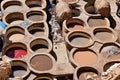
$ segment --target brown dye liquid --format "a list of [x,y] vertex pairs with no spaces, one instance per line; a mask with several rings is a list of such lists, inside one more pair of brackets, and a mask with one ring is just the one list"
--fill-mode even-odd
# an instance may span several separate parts
[[26,72],[27,71],[24,67],[20,66],[13,66],[12,68],[12,72],[11,77],[18,77],[23,76]]
[[72,25],[70,26],[69,27],[69,28],[71,31],[76,30],[83,30],[84,28],[84,26],[80,25]]
[[98,31],[100,32],[96,32],[95,34],[95,37],[101,40],[102,41],[110,41],[114,40],[114,35],[113,34],[109,32],[104,32],[106,31],[102,32]]
[[[82,73],[79,77],[79,80],[99,80],[99,78],[97,74],[93,72],[86,72]],[[90,77],[94,79],[86,79],[87,76],[92,76]]]
[[94,64],[96,63],[97,59],[97,55],[94,53],[90,51],[79,51],[75,53],[73,57],[75,62],[79,64],[80,65]]
[[22,34],[14,34],[8,38],[10,39],[9,40],[14,41],[18,40],[16,41],[23,39],[24,37],[24,35]]
[[33,69],[37,70],[38,71],[43,71],[50,70],[51,69],[53,65],[52,61],[49,57],[44,55],[39,55],[41,56],[36,56],[31,59],[30,63]]
[[77,0],[64,0],[62,1],[69,2],[75,2]]
[[10,6],[5,9],[7,12],[12,12],[10,11],[14,12],[20,10],[22,10],[22,7],[18,6]]
[[43,15],[35,14],[36,15],[32,15],[27,18],[33,21],[39,21],[43,20],[44,16],[43,18]]
[[79,36],[77,36],[73,38],[73,36],[71,40],[70,39],[71,44],[79,46],[85,46],[89,44],[90,43],[90,39],[85,37]]
[[90,27],[103,26],[107,25],[106,22],[106,20],[104,19],[89,19],[88,23]]

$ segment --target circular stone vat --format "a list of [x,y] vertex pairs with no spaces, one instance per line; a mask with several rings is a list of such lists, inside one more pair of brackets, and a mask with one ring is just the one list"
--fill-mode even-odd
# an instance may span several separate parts
[[66,41],[70,46],[74,47],[78,47],[78,48],[82,47],[86,47],[90,46],[93,42],[91,37],[88,33],[80,31],[72,31],[74,32],[70,32],[66,37]]
[[27,13],[27,18],[32,21],[40,21],[45,20],[44,17],[45,19],[45,14],[41,11],[31,11]]
[[30,34],[36,37],[41,36],[46,36],[47,38],[48,35],[48,31],[47,33],[48,29],[47,27],[49,27],[44,25],[46,24],[42,23],[35,23],[31,25],[27,28],[27,29]]
[[23,62],[25,61],[18,60],[14,60],[10,62],[12,63],[11,64],[12,72],[10,76],[10,78],[19,77],[25,78],[29,73],[30,72],[28,68],[27,63]]
[[98,17],[90,17],[88,20],[88,24],[91,28],[92,27],[104,26],[108,26],[109,24],[108,25],[108,20],[106,18]]
[[84,28],[84,22],[82,20],[75,18],[70,19],[66,20],[65,27],[65,29],[69,30],[67,31],[79,30],[83,30]]
[[53,61],[51,57],[51,56],[44,54],[39,54],[32,56],[32,59],[31,57],[29,63],[32,70],[32,71],[36,72],[43,71],[47,71],[51,69],[52,69],[53,65]]
[[82,65],[91,65],[96,63],[98,58],[98,57],[95,52],[94,52],[91,50],[85,50],[81,51],[83,50],[77,50],[79,51],[75,51],[73,54],[73,59],[77,64]]
[[119,44],[115,43],[107,43],[103,44],[103,45],[100,50],[100,55],[101,53],[102,57],[112,59],[110,60],[116,59],[120,59],[120,49]]
[[110,67],[116,64],[120,64],[120,61],[111,61],[113,62],[109,62],[104,65],[103,70],[103,71],[107,71]]
[[22,58],[26,56],[27,54],[27,48],[25,44],[21,43],[12,43],[8,45],[4,48],[3,55],[4,53],[7,57],[12,58]]
[[115,38],[116,40],[114,33],[111,29],[107,28],[98,28],[94,29],[94,36],[102,42],[116,41]]
[[[5,34],[9,40],[14,41],[12,42],[17,41],[24,39],[25,37],[25,33],[24,29],[18,26],[12,26],[8,28],[7,27]],[[18,37],[19,37],[19,38],[18,39]]]
[[5,21],[9,24],[13,24],[14,25],[22,23],[24,21],[24,17],[23,13],[17,12],[12,12],[14,13],[10,13],[6,16],[5,17]]
[[97,70],[91,67],[81,67],[76,70],[74,79],[77,80],[93,80],[91,79],[99,80],[99,78],[98,74],[99,74]]
[[52,48],[52,44],[50,40],[43,38],[36,38],[30,42],[30,47],[33,52],[39,53],[46,52],[50,52]]
[[22,7],[22,3],[19,1],[8,1],[2,4],[4,10],[6,10],[8,12],[12,12],[24,9]]
[[37,8],[35,7],[45,8],[46,6],[46,1],[44,0],[26,0],[25,2],[28,7],[31,8]]

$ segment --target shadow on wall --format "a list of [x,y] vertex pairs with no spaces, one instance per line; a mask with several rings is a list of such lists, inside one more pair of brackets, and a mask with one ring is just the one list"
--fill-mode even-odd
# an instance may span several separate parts
[[116,22],[112,16],[110,14],[110,17],[108,18],[110,22],[110,27],[114,29],[116,26]]

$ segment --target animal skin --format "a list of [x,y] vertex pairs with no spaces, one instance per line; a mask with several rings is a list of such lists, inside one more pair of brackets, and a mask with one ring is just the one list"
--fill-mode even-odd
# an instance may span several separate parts
[[[61,23],[62,22],[64,22],[62,21],[68,19],[72,17],[72,12],[68,4],[65,2],[61,0],[59,0],[57,4],[56,5],[56,15]],[[64,8],[63,9],[63,7],[64,7]]]
[[7,80],[9,77],[11,73],[11,65],[10,64],[6,62],[0,61],[0,73],[3,73],[1,74],[0,75],[0,80]]
[[96,13],[100,13],[103,17],[109,17],[110,15],[110,10],[111,12],[110,8],[110,4],[111,3],[107,2],[107,0],[96,0],[94,4],[95,9]]

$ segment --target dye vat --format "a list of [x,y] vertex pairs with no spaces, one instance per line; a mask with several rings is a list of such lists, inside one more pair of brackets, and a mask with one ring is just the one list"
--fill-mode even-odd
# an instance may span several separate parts
[[45,8],[46,6],[46,1],[44,0],[26,0],[25,2],[28,7],[31,8]]
[[[120,62],[118,61],[113,61],[106,63],[103,68],[104,73],[103,71],[102,74],[101,79],[104,80],[119,80],[120,68]],[[115,74],[115,75],[114,76],[114,74]]]
[[1,3],[3,8],[1,8],[7,12],[14,12],[20,10],[24,9],[22,8],[23,6],[22,7],[23,4],[19,1],[10,1],[4,2],[4,1]]
[[97,17],[90,17],[88,20],[88,24],[90,27],[94,27],[107,26],[108,24],[107,20],[105,18]]
[[115,41],[116,39],[114,34],[113,31],[107,28],[96,28],[94,31],[94,36],[98,39],[102,41],[100,42],[106,42]]
[[69,19],[67,20],[65,25],[66,25],[65,29],[66,28],[69,30],[67,31],[79,30],[83,30],[84,28],[84,22],[83,21],[79,19],[73,18],[74,19]]
[[99,56],[95,55],[97,54],[91,51],[87,50],[85,51],[76,51],[73,56],[74,61],[78,64],[81,65],[87,65],[96,64],[98,57]]
[[78,48],[82,47],[86,47],[90,46],[93,42],[92,38],[88,33],[80,31],[72,31],[74,32],[70,32],[66,37],[66,40],[69,45],[73,47],[80,47]]
[[52,48],[52,44],[50,40],[45,38],[37,38],[33,39],[30,43],[30,47],[32,51],[37,53],[50,52]]
[[41,11],[31,11],[27,13],[27,18],[32,21],[40,21],[45,20],[44,17],[45,19],[45,14]]
[[120,49],[118,44],[112,43],[107,43],[103,45],[100,52],[103,58],[108,58],[112,60],[115,59],[119,59],[120,57]]
[[30,66],[36,71],[46,71],[50,70],[53,66],[53,62],[51,58],[48,56],[43,54],[39,54],[34,56],[30,59]]
[[10,58],[22,58],[26,56],[27,54],[26,46],[24,44],[20,43],[14,43],[7,45],[4,49],[4,51],[3,51],[6,56]]
[[3,19],[6,23],[7,21],[7,25],[8,24],[16,25],[22,23],[24,21],[24,17],[23,13],[19,12],[13,12],[11,13],[10,13],[5,16],[3,16]]
[[[18,41],[24,39],[25,35],[25,33],[24,29],[18,26],[12,26],[8,28],[7,28],[5,33],[7,37],[9,40],[15,42],[13,41]],[[18,37],[19,35],[19,39]]]
[[26,63],[22,61],[17,60],[13,60],[11,63],[12,72],[10,76],[10,78],[12,78],[19,77],[24,78],[28,75],[30,71],[29,72],[28,67]]
[[98,74],[98,72],[95,68],[91,67],[78,67],[75,71],[74,75],[74,79],[77,80],[100,80]]
[[36,37],[41,36],[46,36],[47,38],[48,34],[48,26],[44,24],[46,23],[35,23],[31,25],[27,28],[27,29],[30,34]]

